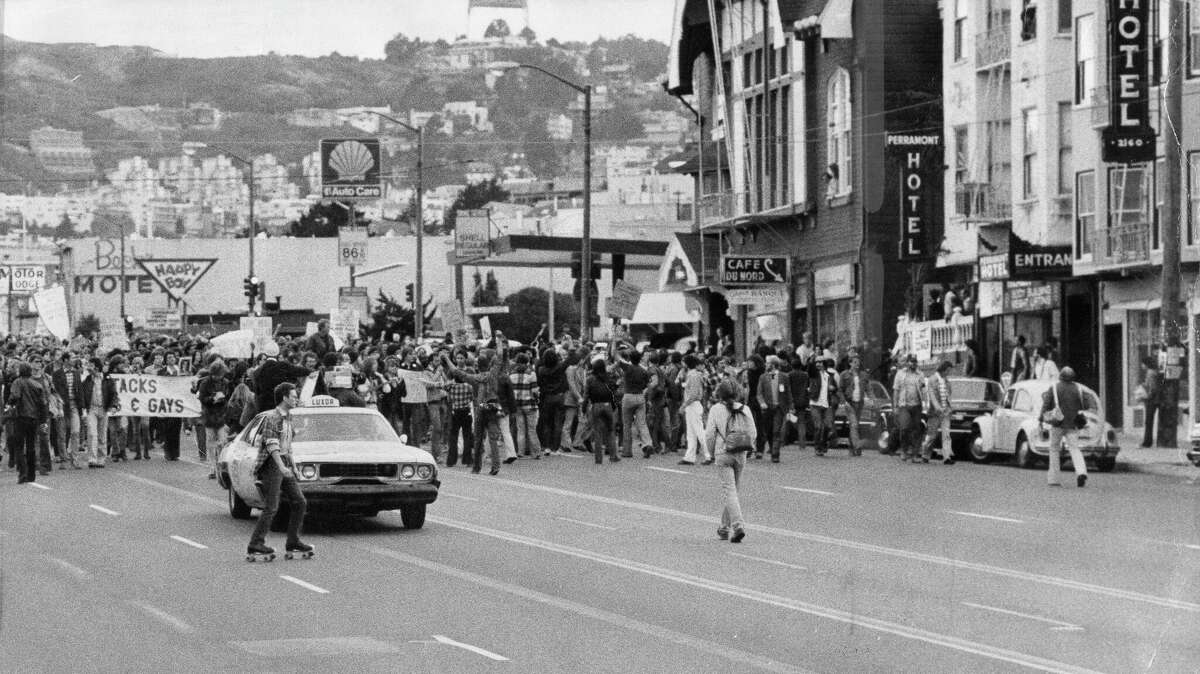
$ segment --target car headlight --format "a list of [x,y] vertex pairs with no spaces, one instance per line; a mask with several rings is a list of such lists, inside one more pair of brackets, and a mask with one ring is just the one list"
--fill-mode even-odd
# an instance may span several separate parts
[[308,480],[313,480],[317,478],[318,472],[317,467],[312,464],[303,464],[300,466],[299,473],[301,479]]
[[1106,434],[1107,442],[1111,445],[1117,445],[1117,439],[1115,431],[1113,429],[1109,429]]
[[422,464],[417,467],[417,476],[421,479],[426,480],[431,478],[433,474],[433,467],[427,464]]
[[402,479],[412,479],[416,473],[416,468],[411,464],[403,464],[400,471],[400,475]]

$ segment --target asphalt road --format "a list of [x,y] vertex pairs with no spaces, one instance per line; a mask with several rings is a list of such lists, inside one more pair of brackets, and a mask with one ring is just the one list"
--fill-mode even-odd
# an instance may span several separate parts
[[[33,485],[17,485],[14,471],[0,473],[0,669],[6,672],[252,671],[793,672],[1195,672],[1200,668],[1200,523],[1195,503],[1200,485],[1181,478],[1126,473],[1094,474],[1086,488],[1047,488],[1044,473],[1004,466],[900,464],[886,456],[798,456],[793,450],[780,465],[752,461],[742,479],[749,536],[738,546],[716,539],[719,492],[714,468],[677,466],[673,455],[595,466],[589,458],[557,457],[505,466],[498,477],[475,476],[460,468],[442,469],[442,492],[421,531],[404,530],[397,512],[360,520],[309,520],[305,538],[318,547],[315,559],[249,564],[242,557],[252,523],[229,518],[223,492],[194,463],[132,462],[97,470],[55,472]],[[282,549],[282,534],[272,534],[268,543]]]

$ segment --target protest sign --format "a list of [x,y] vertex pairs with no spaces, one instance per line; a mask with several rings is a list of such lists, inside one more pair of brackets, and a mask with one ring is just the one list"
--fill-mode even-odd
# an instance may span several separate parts
[[60,340],[70,339],[70,322],[64,288],[57,285],[53,287],[37,291],[33,296],[33,301],[42,324],[54,337]]
[[114,415],[119,416],[170,417],[190,418],[201,416],[201,406],[197,396],[191,389],[193,379],[189,377],[172,377],[130,374],[128,375],[111,375],[117,391],[120,408]]
[[104,356],[114,350],[128,351],[130,347],[124,324],[120,318],[101,317],[101,335],[100,342],[97,352]]
[[254,352],[259,354],[263,352],[267,343],[273,340],[273,322],[271,317],[248,316],[244,316],[239,318],[239,327],[243,330],[249,330],[253,335]]
[[613,294],[608,300],[606,307],[606,313],[609,317],[628,320],[633,318],[642,293],[642,288],[619,279],[613,288]]

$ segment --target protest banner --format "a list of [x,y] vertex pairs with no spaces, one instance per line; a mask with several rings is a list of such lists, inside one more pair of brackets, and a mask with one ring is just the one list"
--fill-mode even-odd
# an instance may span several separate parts
[[111,375],[117,391],[120,408],[114,416],[174,417],[187,418],[198,417],[201,413],[201,406],[198,397],[191,389],[193,379],[189,377],[175,377],[129,374],[127,375]]
[[606,307],[606,314],[611,318],[628,320],[633,318],[642,293],[641,288],[633,284],[620,280],[614,285],[612,295],[608,300]]
[[239,327],[243,330],[249,330],[253,335],[253,339],[254,353],[262,353],[267,343],[273,341],[273,321],[271,317],[247,316],[239,317]]
[[59,284],[53,287],[37,291],[33,296],[33,301],[41,323],[54,337],[60,340],[70,339],[70,322],[64,287]]

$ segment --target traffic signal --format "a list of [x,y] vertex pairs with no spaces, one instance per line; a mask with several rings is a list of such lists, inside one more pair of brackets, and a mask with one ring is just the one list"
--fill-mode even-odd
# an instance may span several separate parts
[[259,294],[261,289],[259,279],[256,277],[246,277],[244,280],[244,295],[251,301],[255,300]]
[[405,294],[406,302],[410,305],[414,303],[414,283],[410,283],[406,285],[406,296]]

